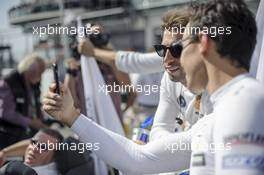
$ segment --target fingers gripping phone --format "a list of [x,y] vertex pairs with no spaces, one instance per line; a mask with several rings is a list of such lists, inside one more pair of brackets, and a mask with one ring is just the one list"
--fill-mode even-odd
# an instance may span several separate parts
[[56,84],[55,93],[60,94],[59,82],[58,73],[58,67],[56,63],[55,63],[52,65],[53,69],[54,79]]

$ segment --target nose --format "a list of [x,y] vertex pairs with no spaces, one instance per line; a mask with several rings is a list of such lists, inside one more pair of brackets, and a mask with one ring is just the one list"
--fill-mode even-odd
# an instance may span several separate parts
[[167,48],[166,53],[164,59],[165,60],[163,60],[166,65],[168,65],[172,64],[175,60],[175,59],[171,54],[169,50]]
[[38,150],[40,149],[36,148],[32,150],[34,154],[36,154],[40,151]]

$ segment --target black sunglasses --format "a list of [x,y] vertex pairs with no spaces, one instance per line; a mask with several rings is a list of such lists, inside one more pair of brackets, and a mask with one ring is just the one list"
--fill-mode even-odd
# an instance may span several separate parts
[[30,139],[30,142],[33,146],[38,148],[38,150],[47,151],[48,151],[48,144],[44,143],[40,143],[38,140],[34,139]]
[[168,47],[164,45],[160,44],[158,45],[154,45],[155,50],[160,57],[165,57],[167,50],[169,50],[172,56],[176,58],[180,58],[181,53],[183,49],[182,45],[178,43],[174,43],[169,47]]
[[183,47],[182,42],[186,41],[187,40],[191,38],[189,37],[188,37],[183,40],[175,41],[177,42],[172,43],[172,45],[168,47],[164,45],[160,44],[156,45],[154,45],[155,50],[160,57],[165,57],[167,50],[169,50],[171,54],[174,58],[180,58],[181,54],[183,49],[193,42],[195,40],[190,41],[185,47]]

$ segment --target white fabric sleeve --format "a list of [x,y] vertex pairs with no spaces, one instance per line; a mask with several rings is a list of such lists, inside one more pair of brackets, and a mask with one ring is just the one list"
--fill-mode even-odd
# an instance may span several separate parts
[[108,130],[100,126],[82,114],[77,119],[72,126],[73,131],[77,134],[84,143],[98,143],[99,150],[94,150],[94,152],[97,156],[108,164],[128,174],[144,174],[153,173],[170,172],[184,169],[189,168],[190,162],[191,150],[186,150],[182,151],[175,148],[181,144],[190,144],[191,139],[191,132],[176,133],[165,138],[149,143],[145,145],[139,145],[126,138]]
[[[214,139],[219,149],[216,149],[215,159],[216,161],[216,175],[233,175],[237,174],[242,175],[264,175],[264,131],[263,127],[264,119],[264,96],[263,87],[258,88],[250,88],[252,81],[241,82],[241,86],[231,94],[227,94],[222,101],[226,103],[219,103],[214,110],[214,113],[216,118],[214,132]],[[225,149],[220,148],[221,145],[226,145]]]
[[147,74],[160,72],[164,71],[163,64],[163,59],[157,55],[158,54],[154,52],[152,53],[144,53],[134,52],[122,51],[118,51],[116,55],[115,62],[117,68],[122,71],[128,73],[134,73]]
[[255,45],[255,49],[252,56],[251,61],[250,71],[251,75],[263,83],[264,81],[264,72],[263,74],[264,68],[264,63],[263,59],[264,55],[264,29],[263,31],[264,25],[263,19],[264,15],[264,1],[260,1],[256,17],[257,26],[258,30],[257,35],[257,44]]
[[178,115],[180,110],[178,104],[171,98],[176,98],[175,92],[175,88],[173,91],[170,87],[177,88],[176,83],[171,81],[168,76],[165,72],[164,75],[161,81],[160,94],[160,99],[158,107],[154,117],[154,120],[152,128],[150,134],[150,141],[156,140],[169,134],[174,134],[175,132],[176,122],[176,118]]

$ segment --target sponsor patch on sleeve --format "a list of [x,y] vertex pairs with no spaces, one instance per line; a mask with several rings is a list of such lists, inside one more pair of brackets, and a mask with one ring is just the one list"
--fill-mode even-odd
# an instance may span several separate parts
[[205,155],[202,153],[198,154],[194,154],[192,158],[192,166],[205,166],[206,162],[205,164]]

